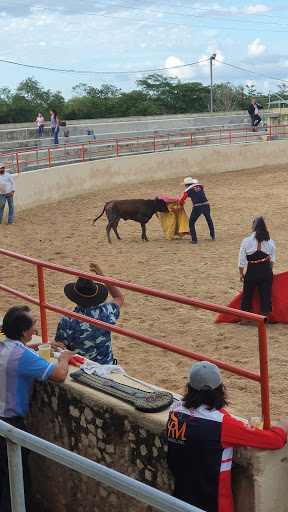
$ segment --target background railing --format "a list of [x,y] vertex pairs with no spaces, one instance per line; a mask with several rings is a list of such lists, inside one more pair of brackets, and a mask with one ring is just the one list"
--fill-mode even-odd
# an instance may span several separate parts
[[233,128],[227,129],[191,132],[138,137],[113,140],[105,140],[74,144],[69,144],[47,147],[42,147],[20,151],[5,153],[1,153],[1,160],[5,161],[8,170],[19,173],[24,171],[47,167],[57,166],[80,161],[85,162],[93,159],[126,156],[130,154],[149,152],[150,153],[171,150],[179,148],[188,148],[192,149],[196,146],[200,145],[217,144],[231,144],[259,140],[259,136],[265,137],[269,142],[275,138],[288,138],[288,125],[265,126],[256,126],[252,132],[252,128]]
[[12,512],[25,512],[25,504],[23,478],[21,450],[21,445],[28,449],[96,480],[158,509],[165,512],[204,512],[200,509],[186,503],[163,492],[99,464],[72,452],[11,426],[0,419],[0,436],[5,437],[7,441],[7,448],[9,471]]
[[[261,393],[262,412],[264,417],[264,429],[268,429],[270,425],[268,362],[266,324],[268,319],[263,316],[238,310],[228,307],[197,300],[121,281],[97,275],[68,268],[21,255],[4,249],[0,249],[0,254],[32,264],[37,268],[39,300],[35,298],[4,285],[0,283],[0,290],[11,294],[40,307],[42,342],[46,344],[48,340],[46,316],[46,309],[105,329],[137,340],[198,361],[206,360],[215,364],[221,369],[231,373],[260,383]],[[74,312],[46,303],[43,268],[102,282],[128,290],[198,308],[225,314],[256,323],[258,327],[260,374],[224,362],[141,334],[96,320]]]

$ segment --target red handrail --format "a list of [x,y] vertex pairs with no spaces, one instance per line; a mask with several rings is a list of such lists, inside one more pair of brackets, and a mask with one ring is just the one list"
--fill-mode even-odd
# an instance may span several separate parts
[[[160,148],[172,146],[176,147],[181,145],[193,149],[197,143],[202,143],[212,142],[232,144],[235,139],[255,140],[257,133],[249,133],[251,128],[239,128],[192,132],[177,134],[169,134],[113,140],[99,141],[90,141],[86,143],[82,143],[53,147],[41,148],[37,148],[15,152],[1,154],[1,158],[6,157],[11,157],[13,161],[15,155],[16,163],[6,163],[6,168],[15,166],[19,175],[21,165],[46,161],[49,168],[51,168],[51,161],[63,158],[72,158],[79,155],[84,163],[86,156],[106,153],[108,157],[112,151],[116,157],[120,157],[122,152],[129,150],[149,149],[154,153]],[[267,140],[272,141],[272,130],[277,130],[277,135],[287,135],[288,131],[278,131],[288,127],[288,125],[279,125],[277,126],[270,126],[263,132],[263,127],[255,127],[256,132],[258,132],[262,135],[267,135]],[[47,157],[28,160],[19,160],[19,158],[25,154],[35,153],[36,152],[42,154],[46,151]],[[69,154],[51,156],[51,151],[58,151],[65,148],[79,148],[78,152]],[[112,145],[112,147],[103,149],[99,149],[100,145]],[[85,149],[91,148],[91,151],[85,151]]]
[[[46,310],[52,311],[73,318],[104,328],[108,330],[146,343],[186,357],[200,361],[207,360],[215,364],[221,369],[237,375],[260,383],[261,389],[261,394],[262,410],[264,418],[264,429],[269,428],[270,424],[269,389],[268,366],[266,326],[267,318],[259,315],[238,310],[228,307],[214,304],[144,287],[81,271],[46,262],[15,253],[4,249],[0,249],[0,254],[20,260],[37,266],[39,300],[4,285],[0,283],[0,290],[11,294],[36,305],[40,308],[41,321],[42,341],[47,342],[47,333]],[[143,335],[84,316],[47,303],[45,301],[45,294],[43,268],[44,268],[94,280],[104,283],[111,284],[125,289],[144,294],[195,307],[229,315],[254,322],[258,323],[259,354],[260,374],[256,373],[192,351]]]

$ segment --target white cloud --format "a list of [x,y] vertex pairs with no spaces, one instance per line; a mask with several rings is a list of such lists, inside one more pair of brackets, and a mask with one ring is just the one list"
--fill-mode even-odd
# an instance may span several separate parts
[[165,60],[164,65],[165,69],[170,67],[175,69],[170,69],[166,70],[166,74],[170,77],[176,77],[180,79],[180,80],[191,79],[194,77],[195,71],[194,71],[192,66],[189,66],[181,68],[173,68],[176,66],[182,66],[186,64],[178,58],[174,56],[170,56]]
[[248,45],[248,55],[254,57],[254,56],[258,56],[264,52],[265,52],[266,47],[264,44],[260,44],[260,39],[258,38],[256,38],[252,43]]
[[257,4],[259,5],[251,6],[250,6],[245,9],[240,12],[243,12],[249,14],[256,14],[268,12],[270,11],[270,8],[262,4]]

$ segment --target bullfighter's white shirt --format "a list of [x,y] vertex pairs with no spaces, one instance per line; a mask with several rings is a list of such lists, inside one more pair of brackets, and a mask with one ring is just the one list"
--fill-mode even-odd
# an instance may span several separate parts
[[[255,236],[256,232],[253,232],[252,235],[246,238],[242,241],[239,253],[238,267],[244,268],[247,262],[247,255],[251,255],[257,251],[258,242]],[[275,252],[276,250],[275,245],[272,239],[267,240],[269,241],[261,241],[261,251],[268,255],[271,262],[275,262]]]
[[5,171],[5,172],[2,176],[0,173],[0,194],[6,194],[12,192],[10,191],[15,191],[15,183],[13,179],[10,174]]

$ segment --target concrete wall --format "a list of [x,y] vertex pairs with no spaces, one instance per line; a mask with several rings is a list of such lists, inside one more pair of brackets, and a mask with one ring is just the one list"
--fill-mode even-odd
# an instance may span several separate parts
[[[167,466],[165,428],[168,415],[168,409],[162,412],[149,414],[140,412],[122,401],[80,385],[68,377],[63,384],[37,382],[33,394],[28,428],[31,433],[165,492],[170,493],[173,487],[172,477]],[[156,510],[86,477],[80,475],[50,460],[35,454],[31,454],[32,481],[33,485],[29,508],[29,512],[120,512],[151,512]],[[287,512],[288,495],[287,474],[288,446],[274,452],[252,449],[241,449],[240,454],[233,459],[232,482],[236,512]],[[132,385],[124,376],[114,374],[113,379],[121,383]],[[138,383],[137,388],[145,388]]]
[[[227,128],[250,127],[250,117],[247,113],[230,112],[224,113],[188,115],[162,116],[134,117],[130,118],[68,121],[66,128],[60,127],[59,140],[60,145],[75,144],[81,142],[94,141],[94,137],[85,135],[85,129],[93,129],[97,142],[101,141],[139,137],[151,136],[159,134],[195,132],[199,131],[220,130]],[[0,151],[6,152],[15,151],[25,148],[41,148],[54,145],[51,135],[50,120],[47,120],[44,129],[44,138],[39,138],[37,124],[35,123],[29,123],[21,125],[1,125],[0,134]],[[69,137],[65,138],[63,133],[65,129],[69,129]]]
[[[61,166],[50,169],[33,171],[14,176],[16,184],[15,203],[16,212],[25,209],[79,195],[79,176],[81,176],[81,193],[83,194],[87,191],[105,189],[108,185],[128,182],[133,183],[150,180],[156,180],[188,175],[199,176],[204,172],[212,172],[238,170],[263,166],[270,162],[274,165],[288,163],[288,146],[286,141],[274,141],[258,143],[240,144],[225,146],[212,146],[176,151],[108,159],[78,164]],[[155,183],[155,195],[161,192]]]

